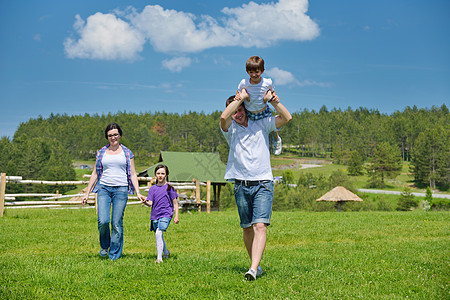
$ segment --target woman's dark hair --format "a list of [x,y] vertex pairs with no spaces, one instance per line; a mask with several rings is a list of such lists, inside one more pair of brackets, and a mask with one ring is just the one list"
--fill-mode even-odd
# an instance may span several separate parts
[[122,135],[122,131],[120,127],[117,123],[111,123],[106,127],[105,132],[105,138],[108,139],[108,132],[113,129],[117,129],[121,137]]
[[166,172],[166,176],[167,190],[168,191],[173,188],[170,184],[168,184],[169,179],[168,174],[169,176],[169,170],[167,166],[163,164],[160,164],[155,167],[154,174],[156,175],[157,170],[162,169],[160,168],[164,168]]

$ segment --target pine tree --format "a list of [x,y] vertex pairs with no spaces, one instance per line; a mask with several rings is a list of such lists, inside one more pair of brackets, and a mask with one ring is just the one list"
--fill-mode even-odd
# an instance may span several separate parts
[[349,175],[354,176],[362,175],[363,173],[363,159],[361,155],[358,151],[354,150],[350,152],[350,158],[348,162],[348,169]]
[[416,141],[412,156],[412,170],[416,184],[421,185],[426,185],[432,188],[436,188],[437,185],[448,187],[450,178],[449,179],[450,163],[450,130],[442,126],[439,126],[434,128],[427,128],[424,132],[420,133]]
[[382,142],[376,146],[376,149],[374,150],[374,154],[368,165],[367,169],[371,186],[376,187],[381,187],[385,185],[385,178],[393,178],[399,174],[401,169],[401,157],[399,153],[399,149],[392,146],[386,142]]

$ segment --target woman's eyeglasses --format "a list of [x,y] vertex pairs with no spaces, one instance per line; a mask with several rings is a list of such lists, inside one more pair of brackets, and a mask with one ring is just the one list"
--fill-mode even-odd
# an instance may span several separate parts
[[111,134],[107,135],[109,137],[107,138],[117,137],[121,134],[115,133],[115,134]]

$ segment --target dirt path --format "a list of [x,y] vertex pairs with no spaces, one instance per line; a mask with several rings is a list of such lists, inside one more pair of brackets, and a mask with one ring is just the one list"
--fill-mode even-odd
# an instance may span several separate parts
[[[277,165],[272,168],[274,170],[298,169],[302,169],[318,167],[332,163],[331,161],[323,160],[319,160],[309,159],[299,158],[288,157],[284,158],[277,158],[277,160],[285,160],[288,162],[285,164]],[[294,161],[294,163],[291,162]]]

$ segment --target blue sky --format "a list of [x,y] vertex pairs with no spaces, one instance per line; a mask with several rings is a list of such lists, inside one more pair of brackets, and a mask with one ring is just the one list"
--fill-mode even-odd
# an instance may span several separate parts
[[208,113],[223,109],[225,99],[234,93],[240,80],[246,77],[245,62],[249,56],[258,55],[265,59],[266,70],[263,76],[272,78],[281,100],[290,111],[318,110],[324,105],[330,110],[364,107],[388,114],[415,105],[421,109],[450,103],[450,0],[390,0],[368,1],[354,0],[338,1],[332,0],[226,1],[192,0],[143,1],[139,0],[39,0],[0,1],[0,136],[12,136],[20,123],[39,116],[48,117],[50,113],[74,115],[124,111],[137,113],[163,111],[180,114],[191,111]]

